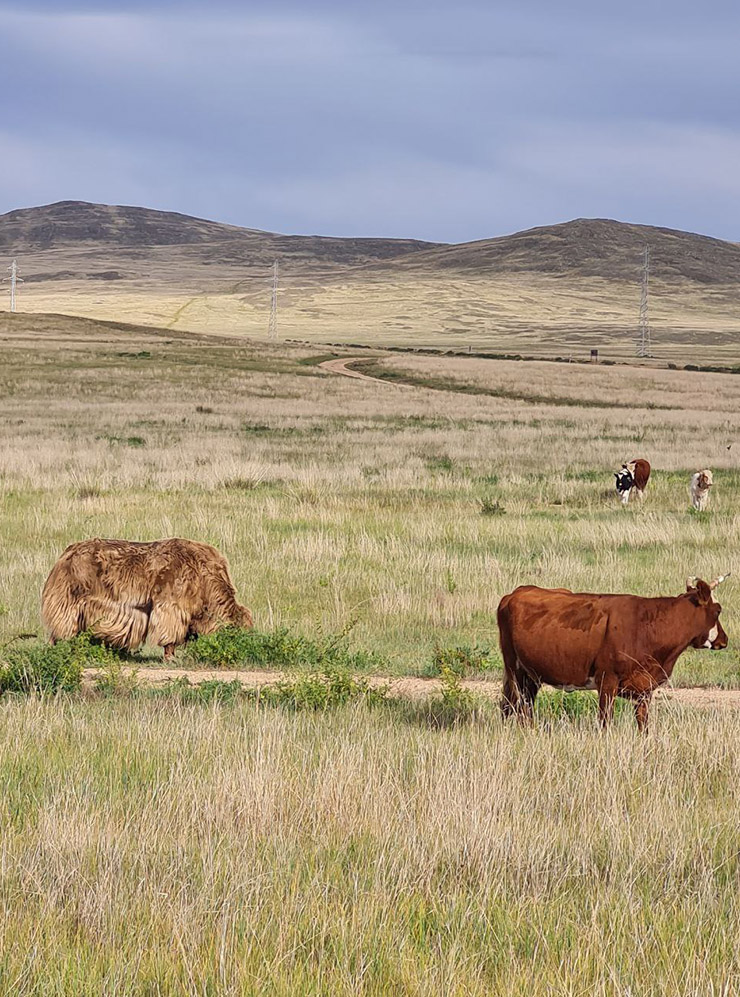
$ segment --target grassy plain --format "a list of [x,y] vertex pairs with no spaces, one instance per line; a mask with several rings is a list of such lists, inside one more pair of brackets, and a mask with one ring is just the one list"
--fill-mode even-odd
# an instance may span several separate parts
[[[380,346],[401,345],[464,348],[541,356],[587,357],[591,347],[598,347],[603,357],[626,360],[633,358],[639,306],[639,283],[580,276],[561,277],[535,273],[470,275],[451,273],[424,275],[388,271],[310,275],[288,269],[283,270],[279,299],[280,335],[315,342],[353,342]],[[66,278],[24,287],[23,310],[30,312],[62,312],[95,318],[149,324],[175,330],[192,330],[206,334],[261,337],[267,333],[270,303],[269,270],[245,278],[243,266],[224,267],[217,277],[208,269],[194,268],[189,281],[173,280],[180,267],[158,267],[154,261],[150,276],[111,282]],[[740,363],[737,314],[740,297],[734,287],[698,287],[693,283],[663,284],[657,279],[652,288],[651,318],[656,355],[664,362],[734,365]],[[39,260],[37,266],[53,266]]]
[[173,700],[132,700],[0,703],[0,758],[2,845],[0,991],[15,995],[347,995],[563,995],[730,995],[739,988],[738,836],[740,713],[664,713],[647,741],[622,722],[606,737],[595,735],[593,720],[555,724],[548,729],[503,731],[497,719],[440,731],[388,710],[296,714],[238,706],[182,707]]
[[[17,316],[3,325],[0,559],[0,626],[5,636],[39,629],[38,593],[52,562],[69,541],[95,535],[150,539],[174,534],[205,539],[227,553],[239,592],[263,629],[289,625],[303,633],[336,632],[355,622],[352,639],[383,657],[389,672],[425,672],[435,646],[496,645],[495,608],[502,594],[523,582],[653,594],[678,592],[688,574],[714,576],[731,568],[740,546],[738,451],[740,378],[729,375],[405,356],[382,358],[384,369],[467,389],[460,391],[359,382],[324,372],[314,362],[323,355],[306,347],[220,340]],[[638,454],[651,460],[656,470],[644,505],[618,506],[611,470]],[[689,654],[676,671],[677,681],[740,682],[737,653]],[[717,482],[710,511],[698,517],[689,511],[687,485],[691,471],[712,466]],[[735,620],[732,579],[724,595],[729,633]]]
[[[241,702],[185,705],[177,696],[133,691],[116,697],[0,701],[0,992],[15,995],[479,995],[727,995],[740,989],[737,826],[740,713],[658,707],[650,736],[639,739],[628,714],[605,737],[597,734],[592,705],[579,718],[541,720],[535,730],[505,729],[492,709],[457,727],[437,727],[412,703],[298,713]],[[39,627],[38,590],[65,544],[94,534],[145,539],[177,534],[212,541],[229,557],[239,593],[264,631],[284,625],[313,638],[349,627],[356,647],[375,652],[388,673],[426,673],[436,648],[496,647],[495,608],[502,593],[523,582],[650,594],[679,592],[688,574],[715,575],[735,566],[740,548],[739,378],[729,375],[397,356],[373,360],[415,386],[354,381],[321,371],[312,348],[221,340],[44,317],[14,316],[0,324],[0,643]],[[689,653],[676,668],[675,681],[739,686],[737,581],[731,576],[722,593],[730,650]],[[635,455],[648,457],[656,468],[644,505],[618,507],[611,470]],[[700,517],[688,511],[688,474],[707,464],[716,472],[713,505]],[[143,670],[157,657],[149,650],[138,658]]]

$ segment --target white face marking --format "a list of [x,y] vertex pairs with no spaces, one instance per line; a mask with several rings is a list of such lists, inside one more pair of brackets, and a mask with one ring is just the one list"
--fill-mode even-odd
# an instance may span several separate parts
[[630,491],[628,490],[621,493],[621,500],[622,504],[628,504],[629,501]]
[[717,639],[718,633],[718,626],[715,626],[709,633],[706,641],[704,647],[707,648],[711,648],[713,643]]

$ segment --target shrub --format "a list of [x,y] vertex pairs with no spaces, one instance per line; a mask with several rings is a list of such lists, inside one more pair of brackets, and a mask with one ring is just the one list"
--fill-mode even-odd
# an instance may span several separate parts
[[426,460],[426,469],[432,473],[451,473],[455,467],[453,461],[449,456],[443,455],[441,456],[432,456]]
[[483,715],[483,705],[473,693],[463,687],[461,675],[445,665],[440,674],[441,682],[440,694],[431,697],[426,702],[418,704],[399,703],[397,707],[416,722],[420,722],[438,728],[452,727],[477,719]]
[[[546,724],[578,721],[580,720],[595,721],[598,716],[598,697],[581,691],[569,693],[554,689],[540,690],[535,702],[535,720]],[[625,714],[628,716],[632,712],[630,703],[618,698],[615,702],[615,717],[619,717]]]
[[51,645],[36,641],[22,643],[5,648],[1,655],[0,668],[0,692],[43,693],[71,692],[80,689],[83,667],[106,667],[120,659],[116,652],[95,641],[87,632],[70,640]]
[[387,686],[372,687],[366,679],[353,676],[345,667],[329,666],[319,672],[310,672],[299,676],[292,681],[285,681],[257,690],[257,699],[268,704],[283,706],[296,710],[304,709],[325,710],[345,705],[351,701],[361,700],[370,708],[384,702],[387,697]]
[[352,650],[347,642],[352,624],[339,633],[320,636],[316,641],[295,633],[288,628],[280,628],[267,633],[230,626],[225,627],[212,634],[199,636],[188,644],[184,656],[193,663],[207,664],[215,668],[234,668],[247,663],[263,667],[320,669],[327,666],[334,666],[356,671],[368,671],[384,667],[384,662],[375,653],[362,650]]
[[237,477],[224,480],[222,485],[226,490],[235,491],[252,491],[258,489],[263,483],[263,476],[259,475],[252,477]]
[[176,695],[182,702],[199,704],[222,703],[230,703],[247,696],[248,691],[244,689],[238,680],[227,682],[219,680],[209,680],[196,684],[191,683],[187,677],[182,677],[170,681],[160,689],[148,690],[142,694],[156,697]]
[[104,696],[129,695],[135,691],[138,685],[137,670],[133,669],[124,672],[122,665],[122,659],[116,654],[111,651],[111,659],[97,666],[102,669],[95,680],[95,689]]
[[325,710],[342,706],[353,701],[362,701],[370,708],[386,701],[387,697],[387,686],[373,687],[366,679],[354,677],[347,669],[331,666],[321,671],[310,671],[300,675],[290,681],[283,681],[270,686],[244,688],[238,680],[229,682],[211,680],[195,685],[185,677],[172,681],[154,695],[170,695],[174,693],[185,703],[231,703],[241,699],[248,699],[265,706],[284,707],[294,710]]
[[433,670],[432,674],[443,675],[446,670],[463,677],[471,672],[487,672],[497,668],[497,663],[490,649],[485,647],[463,645],[450,647],[435,647],[432,660]]
[[76,492],[76,497],[81,500],[85,500],[91,498],[99,498],[102,494],[101,489],[96,485],[83,485],[78,488]]
[[506,509],[499,501],[489,497],[485,497],[478,500],[479,507],[481,515],[492,516],[498,516],[506,514]]

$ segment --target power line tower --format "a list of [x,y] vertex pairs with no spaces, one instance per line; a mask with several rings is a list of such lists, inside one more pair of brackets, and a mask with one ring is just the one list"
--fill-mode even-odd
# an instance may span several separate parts
[[639,326],[636,355],[647,358],[652,356],[651,345],[651,334],[649,320],[649,283],[650,261],[650,249],[647,244],[644,249],[643,262],[643,271],[639,321]]
[[268,335],[271,340],[276,340],[278,332],[277,327],[277,299],[278,289],[279,267],[278,261],[276,259],[273,266],[272,294],[271,299],[271,306],[268,331]]
[[17,258],[14,258],[8,268],[10,272],[10,311],[14,313],[16,310],[16,289],[17,283],[22,283],[23,279],[18,276]]

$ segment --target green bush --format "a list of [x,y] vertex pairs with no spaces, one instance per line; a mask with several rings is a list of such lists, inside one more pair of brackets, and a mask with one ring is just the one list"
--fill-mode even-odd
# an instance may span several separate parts
[[300,675],[292,681],[285,681],[258,690],[257,697],[260,701],[272,705],[284,706],[296,710],[304,709],[325,710],[345,705],[350,702],[360,700],[372,708],[387,699],[387,687],[372,687],[366,679],[355,677],[343,667],[330,666],[319,672],[312,672]]
[[116,652],[95,641],[87,632],[74,638],[52,645],[36,641],[7,646],[0,654],[0,692],[43,693],[71,692],[80,689],[83,667],[108,667],[120,659]]
[[319,670],[326,666],[339,667],[355,671],[369,671],[383,668],[384,662],[374,653],[350,648],[348,642],[349,627],[337,634],[321,635],[315,640],[296,634],[288,628],[280,628],[268,633],[228,626],[208,635],[199,636],[188,644],[184,655],[191,663],[206,664],[215,668],[234,668],[248,664],[274,668],[303,668]]
[[498,668],[498,663],[490,649],[476,645],[471,646],[435,647],[433,654],[431,675],[442,675],[444,671],[448,670],[463,677],[471,672],[489,672]]
[[292,680],[261,687],[244,688],[238,680],[228,682],[212,680],[192,685],[186,677],[174,680],[161,690],[156,690],[153,695],[177,695],[183,702],[208,704],[213,702],[230,703],[245,698],[266,706],[286,707],[293,710],[325,710],[342,706],[353,701],[361,701],[371,708],[387,700],[387,687],[373,687],[367,680],[355,677],[345,669],[337,667],[328,667],[321,671],[314,671],[303,673]]
[[[596,720],[598,713],[598,697],[582,691],[577,691],[569,693],[554,689],[542,689],[536,698],[534,712],[536,721],[542,721],[547,724],[555,722],[587,720]],[[632,711],[631,705],[618,697],[615,701],[615,717],[620,717],[625,713],[629,715]]]
[[490,497],[485,497],[478,500],[479,507],[481,515],[490,516],[500,516],[506,514],[506,509],[498,500]]
[[252,691],[244,689],[238,680],[227,682],[219,680],[210,680],[195,684],[191,683],[186,676],[172,680],[162,687],[154,689],[137,689],[137,693],[145,697],[164,697],[174,695],[184,703],[207,704],[216,702],[221,703],[230,703],[246,697]]

